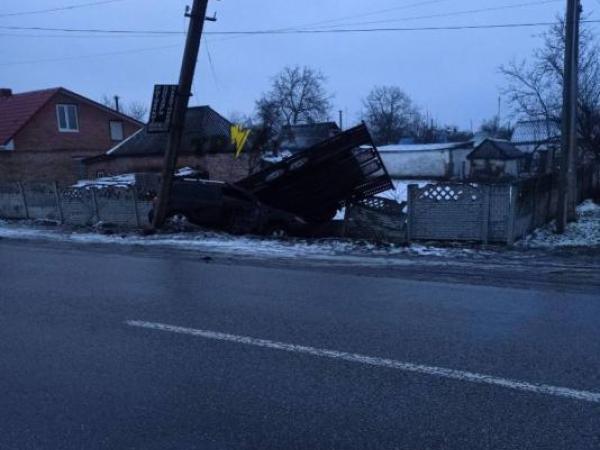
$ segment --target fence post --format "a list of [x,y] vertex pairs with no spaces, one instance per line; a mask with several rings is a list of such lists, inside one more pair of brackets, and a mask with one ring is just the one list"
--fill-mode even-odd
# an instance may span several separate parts
[[507,235],[507,245],[512,246],[514,242],[514,231],[516,212],[516,198],[517,186],[512,183],[509,186],[509,205],[508,212]]
[[553,219],[555,215],[552,210],[552,202],[554,195],[554,182],[553,175],[552,174],[543,176],[548,180],[548,192],[546,205],[544,218],[544,222],[547,223]]
[[483,213],[482,222],[482,240],[485,245],[487,245],[489,241],[489,230],[491,202],[491,187],[487,184],[484,188],[484,200],[482,206],[482,215]]
[[58,184],[56,181],[53,183],[54,189],[55,199],[57,212],[58,212],[59,219],[61,223],[64,223],[64,217],[63,213],[62,206],[60,199]]
[[134,185],[129,188],[132,193],[133,205],[136,223],[136,226],[139,228],[141,226],[140,221],[139,212],[138,214],[137,195],[137,191]]
[[414,207],[414,194],[415,190],[419,186],[412,184],[407,186],[407,217],[406,221],[407,225],[406,227],[407,233],[407,243],[411,244],[413,233],[413,229],[414,223],[413,225]]
[[530,231],[537,228],[539,223],[538,218],[538,201],[540,182],[540,177],[536,176],[534,179],[534,194],[532,200],[532,207],[533,213],[532,218],[533,226],[529,226]]
[[99,214],[97,202],[95,190],[93,187],[90,188],[92,196],[93,214],[93,218],[96,222],[100,222],[100,216]]
[[22,199],[22,202],[24,206],[25,214],[25,218],[28,219],[30,218],[28,205],[26,197],[24,188],[22,182],[21,183],[20,181],[16,183],[18,184]]

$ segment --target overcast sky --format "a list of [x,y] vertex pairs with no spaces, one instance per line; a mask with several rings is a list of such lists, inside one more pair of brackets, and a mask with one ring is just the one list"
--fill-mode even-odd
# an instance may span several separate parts
[[[349,121],[359,121],[362,100],[374,85],[396,85],[406,91],[422,109],[441,124],[454,124],[467,129],[497,112],[499,90],[504,83],[497,66],[514,58],[525,59],[540,42],[539,35],[544,28],[499,29],[248,36],[205,36],[196,73],[192,105],[209,104],[226,116],[234,112],[252,113],[257,96],[268,89],[271,77],[286,65],[307,65],[321,70],[327,77],[327,88],[334,96],[332,118],[337,119],[337,110],[344,110]],[[16,92],[62,86],[97,100],[105,94],[119,94],[124,101],[138,100],[149,103],[154,83],[177,83],[184,40],[184,35],[136,36],[77,34],[0,29],[0,87],[10,87]],[[217,12],[218,22],[207,22],[205,31],[267,30],[293,28],[402,28],[498,24],[552,21],[565,7],[565,0],[548,1],[541,5],[542,0],[274,0],[210,0],[209,13]],[[2,0],[0,26],[184,31],[187,27],[183,12],[188,0],[123,0],[71,10],[11,16],[7,14],[91,3],[95,0]],[[593,18],[599,18],[600,0],[583,0],[584,11]],[[458,12],[512,6],[516,7],[485,12],[453,14]],[[506,105],[502,109],[505,116],[508,112]]]

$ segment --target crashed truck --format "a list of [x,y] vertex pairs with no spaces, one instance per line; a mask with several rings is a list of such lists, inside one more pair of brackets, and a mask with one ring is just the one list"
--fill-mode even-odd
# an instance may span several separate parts
[[332,220],[339,209],[349,204],[354,204],[382,192],[393,189],[393,184],[366,126],[362,124],[338,134],[311,147],[282,160],[239,181],[231,184],[190,177],[175,177],[167,216],[181,216],[198,225],[223,229],[237,234],[246,233],[281,235],[290,234],[311,234],[310,230]]

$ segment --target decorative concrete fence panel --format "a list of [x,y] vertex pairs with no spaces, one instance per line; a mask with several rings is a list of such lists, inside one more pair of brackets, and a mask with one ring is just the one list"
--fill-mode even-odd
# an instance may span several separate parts
[[50,220],[78,226],[90,226],[100,222],[108,223],[125,227],[142,227],[150,225],[148,218],[149,212],[152,207],[150,191],[142,192],[134,186],[114,186],[104,187],[100,189],[91,187],[60,189],[56,183],[0,183],[0,218],[9,219],[31,219]]
[[62,191],[60,197],[63,221],[69,224],[83,226],[91,226],[99,221],[96,211],[94,190],[90,189],[70,188]]
[[136,227],[140,225],[140,221],[137,214],[137,204],[136,193],[134,189],[128,188],[111,187],[109,188],[99,189],[92,192],[94,197],[98,220],[103,222],[123,226],[131,226]]
[[408,228],[409,239],[416,240],[439,240],[486,241],[488,236],[490,191],[488,187],[475,184],[449,183],[431,184],[421,188],[416,185],[409,185],[408,190],[408,207],[409,211]]
[[0,218],[11,219],[27,219],[27,212],[24,200],[24,194],[20,183],[0,183]]
[[54,183],[28,183],[22,185],[27,209],[27,218],[32,219],[39,219],[46,220],[61,221],[58,186]]

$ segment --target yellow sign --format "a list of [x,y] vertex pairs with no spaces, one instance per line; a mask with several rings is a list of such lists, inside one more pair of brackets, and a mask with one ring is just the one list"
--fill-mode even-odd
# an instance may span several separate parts
[[235,145],[236,152],[235,154],[235,158],[239,157],[246,143],[250,133],[250,129],[245,129],[240,125],[231,125],[231,136],[232,144]]

